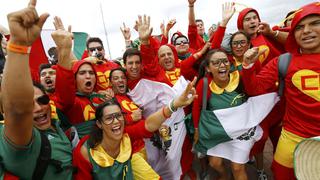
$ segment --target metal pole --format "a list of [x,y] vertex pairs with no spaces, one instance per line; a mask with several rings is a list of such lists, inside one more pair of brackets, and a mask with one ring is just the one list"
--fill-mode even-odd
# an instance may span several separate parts
[[104,30],[106,38],[107,46],[108,46],[108,50],[110,57],[111,60],[112,58],[110,48],[108,39],[108,35],[106,26],[104,18],[103,10],[102,9],[102,5],[100,1],[100,8],[103,24]]

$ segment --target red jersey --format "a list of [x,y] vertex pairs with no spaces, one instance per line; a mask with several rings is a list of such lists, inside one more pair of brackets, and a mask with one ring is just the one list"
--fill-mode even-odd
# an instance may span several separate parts
[[[293,54],[291,62],[288,68],[285,80],[284,96],[286,101],[286,105],[283,126],[286,130],[293,133],[306,138],[320,135],[320,93],[319,95],[320,87],[320,60],[320,54]],[[243,80],[247,94],[254,95],[265,93],[274,86],[274,85],[278,80],[278,58],[275,58],[269,63],[256,75],[254,67],[247,69],[243,69]]]

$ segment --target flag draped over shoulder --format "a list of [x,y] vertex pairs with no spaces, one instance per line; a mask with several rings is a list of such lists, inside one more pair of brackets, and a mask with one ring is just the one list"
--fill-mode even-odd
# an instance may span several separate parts
[[[166,120],[163,124],[164,127],[167,128],[168,135],[165,139],[160,135],[161,148],[154,146],[154,141],[148,140],[150,139],[145,140],[145,145],[147,152],[148,162],[157,173],[164,179],[169,179],[176,180],[180,179],[182,172],[180,163],[182,154],[182,147],[186,134],[186,130],[184,122],[184,109],[180,108],[172,114],[170,118]],[[175,86],[171,87],[166,84],[153,81],[145,79],[141,79],[134,89],[128,93],[128,94],[135,103],[140,105],[140,107],[143,107],[143,113],[144,117],[147,117],[170,103],[170,101],[182,93],[186,87],[188,83],[185,79],[181,76],[175,84]]]
[[[39,66],[44,63],[49,63],[48,59],[50,58],[49,49],[56,46],[51,36],[51,33],[55,31],[53,30],[43,29],[40,36],[32,45],[32,46],[30,54],[30,59],[29,63],[33,80],[38,81],[39,81]],[[86,48],[86,41],[88,37],[88,34],[83,32],[73,32],[74,37],[73,44],[73,51],[75,55],[78,59],[80,59],[83,53]]]
[[244,103],[238,106],[230,108],[216,110],[212,111],[206,110],[201,112],[201,115],[199,125],[199,140],[195,147],[196,150],[204,154],[208,154],[208,150],[215,147],[216,145],[236,139],[242,141],[247,141],[251,139],[257,135],[257,125],[266,117],[273,107],[279,100],[277,93],[270,93],[262,95],[259,96],[251,97]]

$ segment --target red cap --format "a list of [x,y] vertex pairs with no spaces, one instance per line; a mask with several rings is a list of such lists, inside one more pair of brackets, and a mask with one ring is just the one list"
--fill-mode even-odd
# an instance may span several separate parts
[[255,12],[257,15],[260,23],[261,20],[258,13],[255,9],[251,8],[246,8],[244,9],[240,12],[238,16],[237,23],[238,30],[243,30],[243,21],[245,16],[250,12]]

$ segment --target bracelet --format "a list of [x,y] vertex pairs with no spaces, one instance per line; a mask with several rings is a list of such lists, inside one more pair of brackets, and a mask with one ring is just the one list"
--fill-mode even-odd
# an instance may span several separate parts
[[173,113],[177,111],[177,109],[175,109],[173,104],[173,100],[169,103],[168,107],[172,114]]
[[277,37],[279,34],[279,30],[276,30],[276,32],[274,36],[275,37]]
[[165,110],[164,112],[165,107],[163,107],[162,110],[162,114],[165,119],[171,118],[170,117],[170,115],[168,116],[165,115]]
[[31,48],[31,46],[23,46],[14,44],[10,42],[9,41],[6,48],[8,48],[6,49],[12,52],[23,54],[30,54]]

